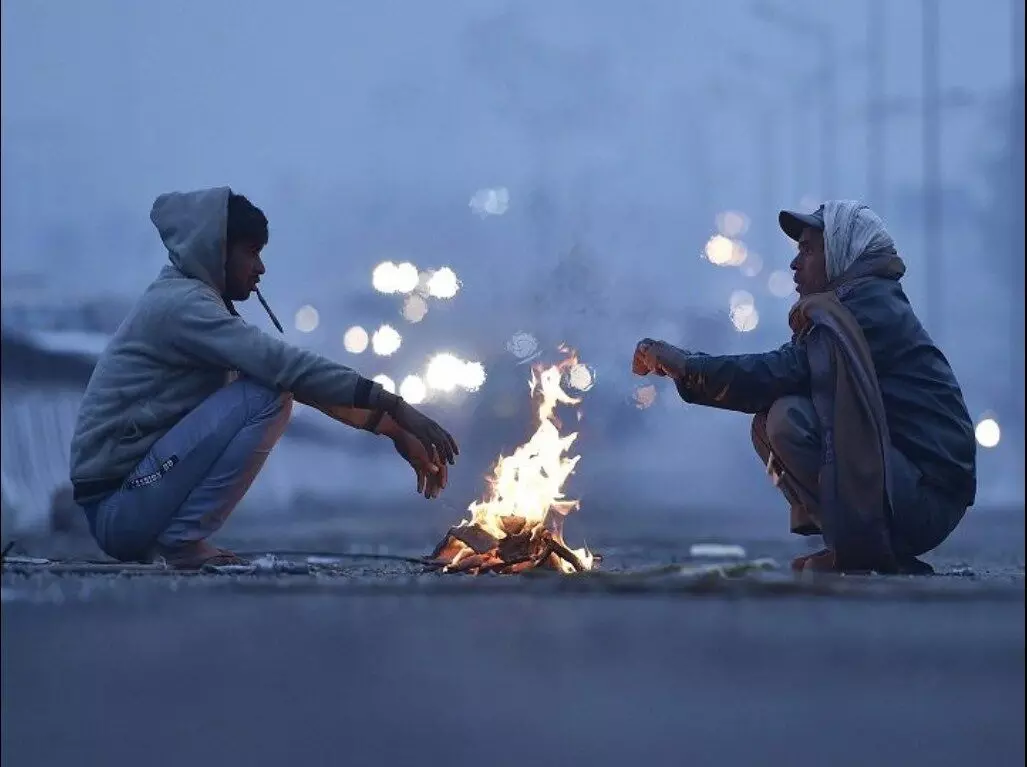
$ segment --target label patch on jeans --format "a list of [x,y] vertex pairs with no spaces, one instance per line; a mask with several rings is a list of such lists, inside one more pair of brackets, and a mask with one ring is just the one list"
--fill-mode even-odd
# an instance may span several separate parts
[[127,489],[134,489],[150,485],[157,481],[175,465],[177,464],[179,459],[177,455],[172,455],[158,466],[157,470],[149,474],[129,480],[126,484]]

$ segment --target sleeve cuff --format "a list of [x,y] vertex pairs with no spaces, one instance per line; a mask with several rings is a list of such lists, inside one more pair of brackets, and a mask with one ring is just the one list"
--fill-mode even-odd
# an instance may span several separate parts
[[387,391],[380,385],[368,379],[362,378],[358,383],[354,395],[354,406],[361,409],[379,410],[390,413],[394,413],[400,397]]

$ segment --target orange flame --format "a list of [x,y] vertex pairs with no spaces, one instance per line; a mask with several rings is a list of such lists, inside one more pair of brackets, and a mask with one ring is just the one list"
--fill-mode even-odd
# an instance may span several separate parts
[[[462,521],[461,525],[476,524],[499,540],[507,536],[501,518],[514,516],[525,518],[528,529],[546,528],[563,546],[562,531],[564,517],[579,507],[579,501],[564,497],[563,486],[574,469],[581,456],[569,456],[568,452],[577,438],[577,433],[560,435],[561,425],[554,413],[557,404],[578,405],[581,400],[570,395],[560,386],[563,374],[579,362],[572,352],[568,358],[548,368],[534,366],[529,383],[532,397],[538,399],[538,427],[529,440],[510,455],[499,457],[489,478],[487,497],[470,505],[471,519]],[[592,569],[594,558],[588,548],[571,549],[585,570]],[[574,566],[561,560],[561,569],[567,573],[574,572]]]

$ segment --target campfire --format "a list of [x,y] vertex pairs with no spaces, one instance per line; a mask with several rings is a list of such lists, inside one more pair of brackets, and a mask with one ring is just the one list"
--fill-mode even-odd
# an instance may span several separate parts
[[578,434],[560,435],[561,424],[554,413],[557,404],[578,405],[581,400],[568,394],[560,385],[564,374],[579,364],[574,354],[558,364],[547,368],[533,367],[530,383],[531,396],[538,399],[538,426],[532,437],[508,456],[500,456],[492,471],[485,500],[473,503],[468,508],[471,518],[450,529],[429,558],[431,565],[446,572],[515,574],[535,569],[572,573],[590,570],[599,559],[586,548],[572,549],[564,542],[562,532],[565,517],[580,506],[578,501],[565,499],[562,487],[581,457],[567,455]]

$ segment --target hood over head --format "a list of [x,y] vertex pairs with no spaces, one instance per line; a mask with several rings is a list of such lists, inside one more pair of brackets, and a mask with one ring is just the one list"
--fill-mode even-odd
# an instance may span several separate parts
[[151,209],[150,217],[168,251],[171,263],[187,276],[203,281],[221,294],[225,291],[225,270],[228,204],[231,190],[228,186],[184,192],[169,192],[157,197]]

